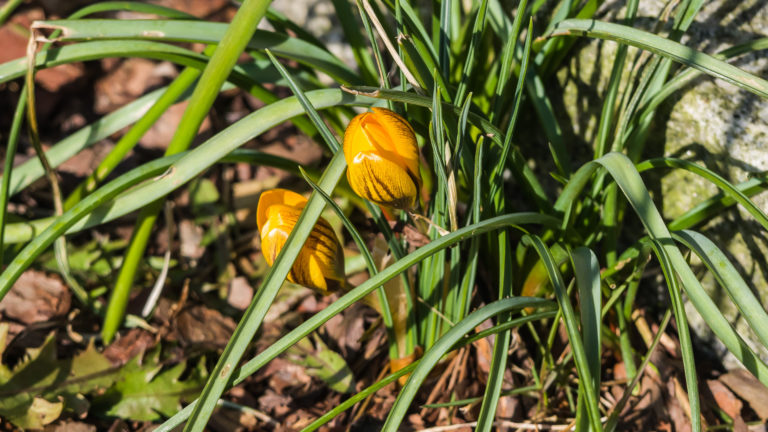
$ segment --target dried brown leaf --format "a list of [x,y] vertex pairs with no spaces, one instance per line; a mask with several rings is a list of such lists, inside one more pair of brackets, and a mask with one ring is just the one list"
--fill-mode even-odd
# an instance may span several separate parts
[[311,377],[306,373],[304,368],[286,360],[279,358],[269,363],[263,374],[269,377],[268,382],[270,389],[278,393],[289,393],[293,390],[306,387],[310,385],[312,381]]
[[[103,158],[114,148],[113,144],[107,141],[103,141],[95,145],[82,150],[60,165],[58,169],[63,172],[69,173],[78,177],[83,177],[89,175]],[[70,123],[78,123],[80,120],[75,115],[70,119]]]
[[234,278],[230,281],[227,299],[228,304],[237,309],[244,310],[249,306],[253,297],[253,289],[248,281],[245,277],[240,276]]
[[668,414],[674,425],[674,430],[678,432],[691,432],[692,428],[690,420],[686,412],[685,408],[681,403],[682,398],[678,396],[680,386],[678,380],[674,378],[667,382],[667,406]]
[[768,420],[768,390],[765,386],[746,370],[741,369],[737,369],[729,372],[720,377],[719,380],[726,384],[730,389],[746,402],[752,408],[762,421]]
[[258,399],[261,410],[271,414],[277,417],[283,416],[287,414],[291,411],[290,404],[293,400],[289,396],[278,394],[269,388],[265,394]]
[[364,316],[366,309],[360,305],[357,304],[344,313],[336,315],[324,325],[326,331],[340,349],[342,356],[348,358],[352,352],[357,352],[361,347],[361,339],[364,333]]
[[179,222],[180,253],[182,257],[192,260],[196,260],[201,258],[205,252],[205,248],[200,245],[203,237],[203,229],[189,220],[186,219]]
[[[475,350],[478,370],[482,377],[487,377],[489,374],[492,356],[492,345],[495,339],[495,335],[491,335],[483,339],[476,340],[473,344]],[[474,329],[478,332],[491,328],[493,324],[489,318]]]
[[720,408],[732,418],[740,416],[743,405],[741,401],[721,382],[717,380],[707,380],[707,384],[712,395],[719,408]]
[[[178,127],[184,113],[188,105],[188,100],[174,105],[169,108],[147,132],[142,138],[140,142],[143,147],[149,149],[165,149],[173,136]],[[203,121],[200,127],[200,131],[197,140],[209,136],[211,128],[211,124],[210,117],[206,116]]]
[[68,420],[66,421],[58,422],[54,424],[49,425],[43,430],[46,432],[96,432],[97,430],[96,426],[80,422]]
[[161,2],[164,6],[184,11],[200,18],[204,18],[218,11],[226,6],[229,2],[226,0],[165,0]]
[[50,276],[43,272],[32,270],[27,270],[22,274],[9,292],[0,302],[0,310],[5,316],[27,324],[48,321],[52,318],[65,315],[70,308],[71,294],[67,287],[56,277]]
[[[138,58],[132,58],[118,63],[107,75],[97,81],[95,88],[95,95],[94,108],[97,113],[104,114],[135,99],[145,93],[149,88],[160,85],[173,72],[166,67],[159,67],[156,63],[149,60]],[[116,63],[109,61],[104,65],[108,66]]]
[[224,347],[229,340],[236,326],[236,324],[232,318],[223,315],[217,310],[208,308],[202,305],[197,305],[182,310],[176,317],[174,321],[175,327],[173,334],[184,345],[200,345],[210,347]]
[[156,342],[156,338],[149,332],[143,329],[135,328],[122,335],[110,345],[104,349],[103,355],[115,366],[126,364],[131,359],[155,346]]

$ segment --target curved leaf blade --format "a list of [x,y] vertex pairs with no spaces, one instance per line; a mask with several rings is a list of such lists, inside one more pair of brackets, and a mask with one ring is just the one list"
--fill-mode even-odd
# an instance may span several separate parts
[[615,41],[640,48],[691,67],[740,87],[762,97],[768,97],[768,81],[740,69],[723,61],[709,55],[690,48],[669,39],[624,25],[593,20],[573,19],[568,19],[558,23],[545,37],[570,36],[586,36]]

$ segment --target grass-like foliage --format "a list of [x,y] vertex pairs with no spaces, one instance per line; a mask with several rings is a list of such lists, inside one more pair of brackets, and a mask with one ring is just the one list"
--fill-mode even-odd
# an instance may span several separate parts
[[[24,272],[38,267],[55,252],[56,266],[83,309],[100,318],[98,343],[108,345],[125,326],[128,301],[146,256],[167,196],[198,181],[217,164],[244,162],[290,170],[311,194],[247,308],[221,354],[162,369],[158,351],[112,370],[92,344],[68,365],[77,378],[102,371],[97,384],[108,390],[95,396],[96,379],[36,381],[26,369],[64,368],[51,339],[16,369],[0,365],[0,392],[15,395],[13,407],[0,401],[0,414],[22,427],[43,427],[85,395],[108,416],[165,421],[157,430],[203,431],[226,391],[256,373],[277,356],[325,346],[314,331],[359,300],[372,305],[381,315],[391,372],[358,392],[343,358],[333,352],[304,363],[334,390],[348,391],[345,401],[304,429],[313,431],[388,384],[400,388],[382,430],[397,431],[422,394],[431,375],[480,338],[494,336],[484,393],[478,394],[477,431],[492,430],[500,398],[511,391],[504,386],[514,334],[522,336],[531,356],[530,386],[520,390],[538,394],[541,419],[553,414],[578,430],[618,430],[621,411],[638,384],[671,314],[684,370],[684,389],[693,431],[702,431],[700,385],[684,301],[696,308],[718,339],[759,381],[768,386],[768,368],[705,292],[686,254],[696,255],[741,312],[763,346],[768,348],[768,315],[724,250],[694,229],[738,204],[767,230],[768,217],[750,198],[768,187],[764,176],[735,186],[718,173],[687,160],[662,157],[645,143],[658,106],[702,73],[728,82],[760,97],[768,97],[768,82],[726,62],[727,58],[766,48],[762,40],[709,56],[679,42],[703,4],[702,0],[681,0],[669,11],[669,23],[657,22],[657,34],[634,26],[638,0],[628,0],[620,23],[592,19],[602,1],[576,1],[332,0],[336,15],[357,64],[344,64],[317,38],[270,8],[270,0],[243,0],[230,23],[207,22],[185,13],[144,3],[105,2],[86,7],[66,19],[33,23],[28,56],[0,65],[0,84],[16,80],[24,89],[15,109],[3,110],[13,128],[2,133],[6,158],[0,193],[0,300]],[[35,110],[34,73],[49,67],[110,57],[139,57],[172,62],[181,70],[172,82],[74,132],[18,167],[11,164],[26,124],[32,144],[39,143]],[[369,278],[355,287],[345,282],[328,306],[256,354],[252,345],[323,210],[330,207],[343,227],[351,249],[361,255]],[[595,141],[586,150],[569,141],[546,84],[582,41],[592,37],[619,44],[602,100]],[[387,174],[375,180],[346,177],[349,147],[367,144],[345,141],[344,129],[354,116],[375,107],[367,121],[406,121],[396,135],[412,131],[413,160],[399,146]],[[118,272],[107,275],[107,291],[80,284],[71,269],[66,236],[127,218],[136,222],[129,241],[111,253],[121,256]],[[663,168],[689,171],[721,190],[674,221],[665,220],[646,186],[646,176]],[[326,158],[319,170],[239,147],[287,121],[324,148]],[[190,101],[163,156],[118,175],[113,174],[144,135],[174,103]],[[234,88],[261,101],[263,106],[194,147],[192,143],[218,95]],[[120,133],[120,139],[95,170],[65,197],[58,186],[57,166],[105,137]],[[642,291],[667,292],[657,316],[666,315],[650,349],[639,347],[634,311]],[[49,183],[55,212],[42,219],[8,214],[9,201],[43,177]],[[625,397],[611,404],[601,402],[606,356],[621,360],[626,370]],[[145,21],[106,19],[97,14],[124,10],[153,15]],[[131,410],[131,397],[142,397],[154,410]],[[0,22],[10,17],[20,1],[9,1],[0,11]],[[388,248],[386,260],[366,240],[372,237]],[[141,392],[133,381],[142,380],[159,392]],[[660,270],[663,278],[641,278],[648,269]],[[268,20],[275,30],[256,30],[260,21]],[[83,365],[86,359],[98,359],[98,371]],[[20,395],[21,389],[41,387],[39,394]],[[193,403],[178,411],[180,394]],[[548,146],[526,145],[531,136]],[[175,398],[162,393],[170,387],[179,392]]]

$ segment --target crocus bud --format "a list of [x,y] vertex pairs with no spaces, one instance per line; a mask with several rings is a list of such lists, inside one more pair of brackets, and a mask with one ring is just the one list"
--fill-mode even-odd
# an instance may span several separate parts
[[373,112],[362,113],[354,117],[346,129],[343,146],[345,158],[348,165],[347,178],[353,190],[362,197],[381,205],[401,209],[410,209],[414,207],[421,187],[421,178],[419,170],[419,151],[414,132],[409,123],[395,112],[382,108],[372,108]]
[[[344,261],[342,248],[330,224],[320,216],[294,263],[287,277],[289,281],[315,289],[325,294],[342,287],[344,282]],[[283,189],[274,189],[261,193],[257,209],[257,224],[261,237],[262,252],[268,265],[272,266],[298,219],[307,202],[306,198],[294,192]]]

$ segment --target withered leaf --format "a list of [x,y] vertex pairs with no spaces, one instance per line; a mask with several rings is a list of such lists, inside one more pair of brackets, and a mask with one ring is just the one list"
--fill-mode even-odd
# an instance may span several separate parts
[[27,324],[47,321],[55,317],[61,316],[67,313],[70,307],[71,295],[67,287],[56,277],[52,277],[43,272],[32,270],[27,270],[20,277],[0,303],[0,311],[8,317]]
[[749,404],[762,421],[768,419],[768,390],[765,386],[746,370],[740,369],[735,369],[721,376],[719,380],[726,384],[731,390]]

